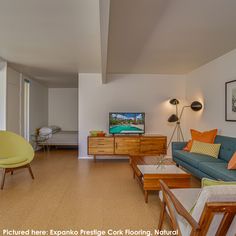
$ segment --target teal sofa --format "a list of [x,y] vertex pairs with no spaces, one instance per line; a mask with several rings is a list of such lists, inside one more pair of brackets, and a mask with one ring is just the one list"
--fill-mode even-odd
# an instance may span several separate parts
[[205,177],[218,180],[231,181],[236,181],[236,170],[228,170],[227,167],[229,161],[236,150],[236,138],[224,136],[217,135],[214,143],[220,143],[221,145],[219,156],[218,158],[214,158],[207,155],[205,155],[183,151],[183,148],[186,146],[187,142],[172,142],[172,153],[174,162],[178,165],[183,167],[192,174],[197,177],[201,179],[201,178]]

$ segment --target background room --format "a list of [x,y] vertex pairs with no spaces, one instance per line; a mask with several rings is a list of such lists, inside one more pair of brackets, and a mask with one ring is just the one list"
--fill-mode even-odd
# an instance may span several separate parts
[[37,144],[35,142],[35,135],[41,127],[47,129],[55,126],[60,128],[59,132],[52,135],[47,133],[46,141],[47,145],[55,146],[78,146],[78,93],[77,78],[69,79],[65,82],[65,78],[63,78],[63,83],[59,80],[55,81],[55,77],[37,77],[29,76],[19,68],[17,69],[7,63],[1,62],[1,98],[6,97],[5,103],[3,98],[2,100],[1,108],[2,112],[1,123],[1,128],[14,132],[23,136],[28,140],[30,140],[36,149]]

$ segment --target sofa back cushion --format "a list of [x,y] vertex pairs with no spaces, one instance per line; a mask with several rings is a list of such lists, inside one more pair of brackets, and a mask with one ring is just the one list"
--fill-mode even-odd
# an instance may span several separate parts
[[190,129],[190,131],[192,139],[188,142],[186,147],[182,150],[189,151],[190,151],[193,144],[193,141],[205,142],[206,143],[211,143],[213,144],[218,131],[219,130],[215,129],[207,131],[202,132],[192,129]]
[[236,153],[236,138],[230,137],[225,136],[217,135],[215,139],[215,143],[217,143],[221,144],[221,146],[219,155],[218,159],[219,158],[225,161],[229,162],[234,153],[235,151]]

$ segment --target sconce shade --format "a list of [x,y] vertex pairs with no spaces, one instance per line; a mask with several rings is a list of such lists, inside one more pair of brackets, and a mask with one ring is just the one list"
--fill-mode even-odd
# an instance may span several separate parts
[[173,100],[172,98],[169,102],[170,104],[175,105],[179,104],[179,101],[178,100],[174,98]]
[[176,122],[180,119],[176,116],[178,115],[173,114],[169,117],[168,122]]
[[191,103],[191,109],[194,111],[198,111],[202,109],[202,105],[199,101],[195,101]]

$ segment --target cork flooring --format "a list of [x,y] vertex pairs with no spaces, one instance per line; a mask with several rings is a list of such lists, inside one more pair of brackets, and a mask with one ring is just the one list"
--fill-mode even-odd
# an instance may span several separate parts
[[[152,230],[156,228],[158,223],[160,207],[160,203],[156,192],[150,194],[148,205],[144,201],[144,196],[141,188],[137,181],[132,178],[132,170],[127,160],[118,161],[102,160],[95,163],[91,160],[78,160],[76,150],[55,150],[48,153],[38,152],[32,163],[32,167],[36,180],[32,180],[27,170],[21,170],[15,171],[13,176],[7,174],[4,190],[0,192],[0,229],[8,228],[13,229],[34,229],[45,230],[52,229],[63,230],[70,229],[75,230],[86,229],[90,230],[95,229],[117,229]],[[168,229],[168,222],[163,226]]]

